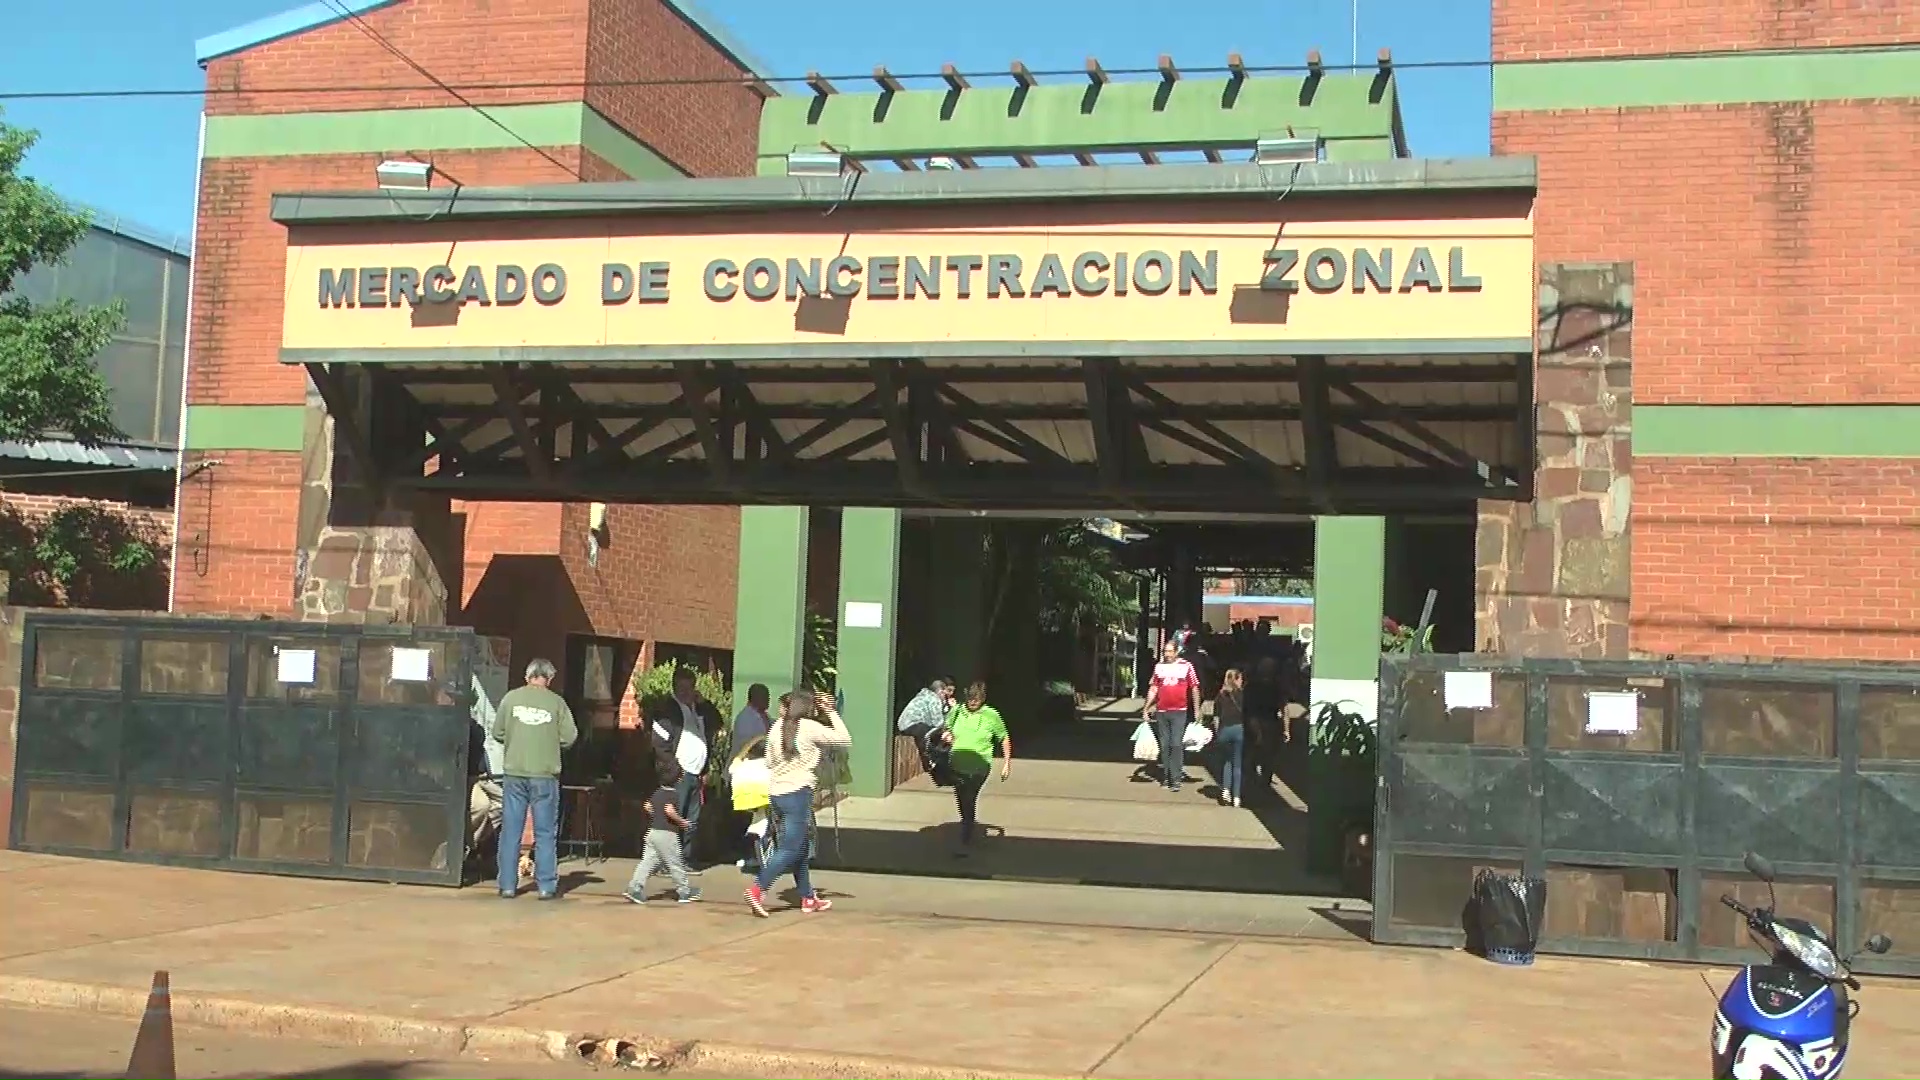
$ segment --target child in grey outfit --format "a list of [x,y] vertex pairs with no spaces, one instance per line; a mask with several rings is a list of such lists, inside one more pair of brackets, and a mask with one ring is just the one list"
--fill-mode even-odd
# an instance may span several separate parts
[[674,882],[678,903],[691,903],[701,899],[701,891],[690,884],[682,853],[682,831],[687,824],[676,808],[676,789],[683,771],[672,758],[663,756],[657,765],[656,790],[645,804],[650,817],[649,828],[645,838],[643,854],[625,891],[626,899],[635,904],[645,904],[647,883],[655,873],[663,870]]

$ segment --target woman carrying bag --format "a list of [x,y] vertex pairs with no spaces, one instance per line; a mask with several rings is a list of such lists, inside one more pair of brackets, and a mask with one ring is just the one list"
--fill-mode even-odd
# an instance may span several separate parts
[[845,765],[836,763],[834,751],[851,747],[851,738],[830,694],[790,694],[764,745],[773,846],[744,898],[756,916],[766,918],[765,893],[781,876],[792,873],[800,896],[802,911],[810,914],[829,911],[832,902],[818,896],[811,883],[808,864],[814,831],[813,801],[823,764],[829,771],[829,778]]

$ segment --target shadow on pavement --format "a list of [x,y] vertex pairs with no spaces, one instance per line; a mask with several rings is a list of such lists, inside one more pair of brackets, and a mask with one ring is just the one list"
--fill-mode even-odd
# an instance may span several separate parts
[[979,822],[980,835],[968,857],[957,857],[958,822],[950,821],[913,830],[842,827],[837,837],[823,828],[814,867],[822,869],[954,877],[979,877],[1110,886],[1291,895],[1341,896],[1338,885],[1305,871],[1298,858],[1286,853],[1186,843],[1154,843],[1144,838],[1101,840],[1022,836],[993,821]]
[[1370,942],[1373,918],[1370,912],[1343,909],[1317,905],[1310,908],[1312,912],[1362,942]]

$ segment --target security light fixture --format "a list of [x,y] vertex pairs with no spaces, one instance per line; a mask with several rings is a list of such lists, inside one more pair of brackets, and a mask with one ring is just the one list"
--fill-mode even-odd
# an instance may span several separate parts
[[433,166],[429,163],[406,160],[387,160],[379,163],[376,168],[377,183],[381,188],[396,189],[423,190],[430,188],[433,175]]
[[1262,165],[1309,163],[1320,160],[1321,140],[1315,136],[1284,136],[1257,139],[1253,161],[1257,164]]
[[787,155],[786,174],[793,177],[836,177],[842,175],[846,164],[843,155],[830,151],[796,151]]

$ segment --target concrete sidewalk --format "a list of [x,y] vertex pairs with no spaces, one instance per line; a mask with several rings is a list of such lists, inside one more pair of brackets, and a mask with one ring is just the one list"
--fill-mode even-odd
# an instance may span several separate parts
[[[1714,991],[1725,973],[1628,963],[1543,959],[1532,969],[1504,969],[1455,953],[1250,937],[869,914],[852,894],[826,915],[753,919],[732,893],[733,874],[710,873],[713,899],[704,905],[637,909],[610,896],[577,894],[558,903],[502,902],[487,889],[443,890],[231,874],[0,853],[8,932],[0,941],[0,1003],[127,1009],[141,1000],[154,969],[171,971],[178,1018],[335,1041],[418,1041],[427,1050],[478,1050],[546,1032],[639,1035],[705,1047],[721,1072],[778,1071],[807,1075],[1630,1077],[1702,1074]],[[1909,1076],[1920,1057],[1920,989],[1882,982],[1866,988],[1849,1072],[1867,1076]]]

